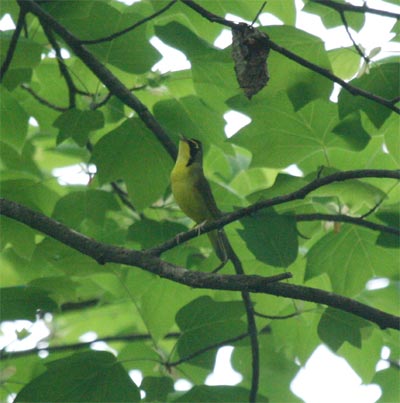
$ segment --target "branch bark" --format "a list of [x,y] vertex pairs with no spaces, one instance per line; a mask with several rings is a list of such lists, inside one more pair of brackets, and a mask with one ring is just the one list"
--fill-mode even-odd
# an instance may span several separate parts
[[18,221],[49,236],[94,259],[101,264],[110,263],[118,263],[130,266],[135,266],[164,278],[190,287],[197,288],[270,294],[281,297],[303,300],[327,305],[354,314],[374,323],[383,329],[390,328],[400,330],[400,317],[395,316],[364,304],[350,298],[314,288],[277,282],[291,275],[287,273],[269,277],[254,275],[225,275],[192,271],[186,269],[164,261],[155,256],[142,252],[105,244],[90,238],[38,212],[34,211],[15,202],[0,197],[0,214]]

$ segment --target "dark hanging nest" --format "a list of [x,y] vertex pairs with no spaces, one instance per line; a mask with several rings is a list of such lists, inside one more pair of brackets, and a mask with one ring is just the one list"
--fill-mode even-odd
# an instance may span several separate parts
[[267,84],[269,77],[266,61],[269,53],[269,49],[266,43],[268,39],[267,35],[255,28],[244,23],[239,23],[236,27],[232,28],[233,41],[232,46],[232,55],[235,65],[235,73],[240,86],[244,91],[245,94],[249,99],[263,88]]

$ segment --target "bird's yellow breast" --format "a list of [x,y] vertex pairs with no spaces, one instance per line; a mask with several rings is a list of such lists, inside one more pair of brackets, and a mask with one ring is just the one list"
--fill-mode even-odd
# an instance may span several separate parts
[[199,182],[199,175],[203,175],[201,168],[196,166],[195,164],[188,167],[183,164],[176,164],[176,165],[171,173],[171,187],[175,200],[183,212],[197,223],[201,223],[205,221],[213,218],[211,213],[208,208],[200,189],[196,186]]

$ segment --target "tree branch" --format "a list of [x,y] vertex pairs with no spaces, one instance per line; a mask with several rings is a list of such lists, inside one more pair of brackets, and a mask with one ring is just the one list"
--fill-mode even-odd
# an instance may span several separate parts
[[[205,223],[189,231],[182,233],[158,246],[147,250],[147,252],[158,256],[164,252],[197,236],[225,226],[246,216],[249,216],[262,209],[296,200],[304,199],[311,192],[321,187],[335,182],[339,182],[351,179],[368,178],[374,177],[379,178],[383,178],[400,179],[400,170],[354,170],[334,173],[325,177],[319,177],[303,187],[291,193],[258,202],[252,205],[237,210],[231,213],[223,215],[222,217],[214,221]],[[360,224],[360,222],[367,223],[360,218],[356,223],[377,230],[383,230],[379,224],[370,223],[366,224]],[[391,227],[385,227],[385,231],[393,234]],[[343,220],[352,221],[352,218],[348,217]]]
[[169,280],[194,288],[235,291],[243,291],[267,294],[288,298],[296,299],[323,304],[354,314],[374,323],[383,328],[391,328],[400,330],[400,317],[379,310],[349,298],[325,291],[309,287],[277,282],[283,279],[291,277],[291,273],[283,273],[275,276],[267,277],[255,275],[228,275],[191,271],[167,262],[147,253],[105,244],[90,238],[42,214],[7,199],[0,198],[0,214],[16,220],[53,238],[78,251],[92,258],[101,264],[113,262],[130,266],[135,266]]
[[10,65],[15,51],[17,46],[19,37],[25,22],[26,10],[20,9],[17,22],[16,27],[11,38],[8,50],[4,61],[0,69],[0,82],[2,81]]
[[[267,37],[262,38],[262,40],[267,47],[274,50],[279,53],[301,65],[321,75],[338,84],[354,96],[361,96],[386,107],[400,114],[400,108],[396,107],[394,101],[386,99],[380,96],[369,92],[357,87],[355,87],[344,80],[336,76],[329,70],[316,65],[296,54],[277,44]],[[218,23],[233,28],[237,27],[237,24],[215,15],[202,7],[191,0],[182,0],[185,4],[210,21]]]
[[32,0],[17,0],[21,8],[35,15],[40,19],[41,23],[46,25],[50,28],[62,38],[74,52],[84,63],[102,82],[110,91],[114,95],[118,97],[122,102],[134,110],[139,116],[147,127],[152,131],[171,157],[175,160],[177,154],[176,145],[173,143],[164,129],[158,122],[143,103],[125,87],[121,81],[115,76],[90,52],[81,44],[79,39],[72,34],[49,14],[42,9],[37,3]]
[[129,32],[135,29],[141,25],[155,18],[163,13],[168,10],[171,6],[175,4],[177,0],[172,0],[172,1],[158,11],[149,16],[144,18],[131,26],[113,34],[102,38],[90,40],[81,40],[80,43],[83,44],[96,44],[113,40],[124,34]]
[[347,11],[359,13],[370,13],[386,17],[396,18],[397,20],[400,19],[400,14],[392,12],[368,7],[365,3],[361,6],[356,6],[349,3],[338,3],[334,1],[330,0],[311,0],[312,2],[320,4],[334,9],[340,12]]

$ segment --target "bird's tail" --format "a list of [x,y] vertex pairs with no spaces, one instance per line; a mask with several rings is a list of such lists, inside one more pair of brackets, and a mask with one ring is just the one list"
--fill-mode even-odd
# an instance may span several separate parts
[[212,231],[207,234],[212,245],[214,250],[221,262],[226,262],[231,255],[232,248],[225,232],[222,228],[221,230],[216,230]]

